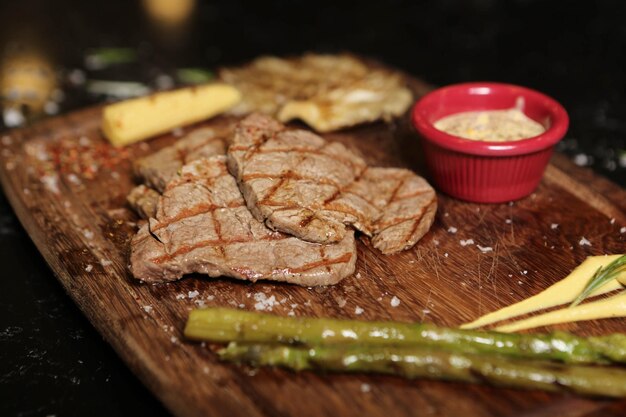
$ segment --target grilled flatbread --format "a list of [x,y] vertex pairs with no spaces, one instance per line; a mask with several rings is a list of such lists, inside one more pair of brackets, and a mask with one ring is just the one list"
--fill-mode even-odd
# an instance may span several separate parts
[[286,59],[267,56],[256,59],[246,66],[235,68],[225,68],[220,71],[220,78],[238,88],[242,93],[243,99],[231,112],[240,115],[258,111],[275,117],[283,122],[299,118],[318,132],[326,132],[381,119],[387,120],[402,115],[409,107],[413,99],[410,90],[405,86],[403,78],[400,74],[366,65],[363,61],[349,55],[329,55],[307,54],[301,57]]

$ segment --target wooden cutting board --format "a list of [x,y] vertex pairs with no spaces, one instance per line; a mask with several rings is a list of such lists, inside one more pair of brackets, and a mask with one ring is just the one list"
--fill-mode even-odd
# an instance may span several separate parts
[[[209,347],[184,341],[181,333],[189,311],[199,306],[230,306],[254,310],[259,299],[276,297],[270,312],[281,315],[348,317],[363,320],[425,321],[452,327],[536,293],[561,278],[589,255],[625,252],[626,192],[612,183],[572,164],[559,154],[554,157],[537,191],[527,198],[510,204],[483,205],[466,203],[439,194],[439,211],[431,231],[412,249],[393,256],[383,256],[372,248],[367,238],[358,240],[357,274],[332,287],[310,288],[260,282],[256,284],[194,276],[166,285],[142,285],[133,280],[127,269],[130,236],[134,233],[136,218],[125,205],[125,195],[133,184],[130,172],[131,160],[173,142],[177,135],[171,134],[121,150],[111,149],[99,132],[101,108],[92,108],[42,122],[30,128],[11,131],[1,137],[0,175],[5,192],[22,223],[70,296],[128,365],[173,413],[180,416],[398,416],[421,415],[460,416],[586,416],[625,415],[626,401],[591,400],[567,395],[421,380],[411,381],[393,377],[369,375],[319,375],[307,372],[297,374],[279,369],[251,369],[219,363]],[[374,124],[326,136],[361,151],[369,163],[388,166],[409,166],[422,173],[418,142],[405,120],[394,125]],[[554,327],[584,335],[626,332],[626,320],[614,319]],[[423,93],[427,86],[415,81],[416,92]],[[401,301],[397,307],[390,305],[393,296]],[[579,244],[584,236],[591,245]],[[484,253],[477,246],[493,248]],[[225,123],[226,118],[209,123]],[[470,238],[475,243],[463,245]]]

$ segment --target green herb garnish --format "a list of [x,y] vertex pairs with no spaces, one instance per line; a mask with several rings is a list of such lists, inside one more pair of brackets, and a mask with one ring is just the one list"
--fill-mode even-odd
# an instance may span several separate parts
[[176,75],[179,81],[185,84],[200,84],[208,82],[215,78],[215,73],[207,69],[201,68],[181,68],[176,70]]
[[99,70],[114,65],[136,62],[138,58],[137,52],[131,48],[117,47],[119,48],[98,48],[89,50],[85,58],[85,63],[88,69]]
[[581,293],[572,303],[569,307],[573,307],[579,304],[593,292],[610,281],[616,278],[619,273],[626,270],[626,255],[623,255],[604,267],[600,267],[594,274]]

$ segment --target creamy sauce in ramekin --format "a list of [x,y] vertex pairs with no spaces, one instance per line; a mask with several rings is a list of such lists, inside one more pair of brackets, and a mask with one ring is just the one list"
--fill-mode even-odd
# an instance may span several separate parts
[[532,137],[542,134],[546,129],[539,123],[529,118],[520,110],[513,108],[514,109],[481,111],[463,112],[450,115],[436,121],[434,125],[437,129],[449,134],[472,140],[496,142],[514,141]]

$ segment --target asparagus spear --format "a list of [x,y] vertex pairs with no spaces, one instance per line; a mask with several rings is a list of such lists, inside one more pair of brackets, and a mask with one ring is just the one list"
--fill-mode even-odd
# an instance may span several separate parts
[[321,346],[311,348],[294,346],[261,344],[245,345],[232,343],[218,353],[223,360],[250,363],[257,366],[265,365],[286,367],[295,370],[317,370],[347,372],[372,372],[402,376],[408,378],[422,378],[439,379],[475,383],[486,382],[492,385],[553,391],[564,391],[587,395],[597,395],[615,397],[626,397],[626,371],[622,369],[548,363],[539,361],[513,360],[493,355],[479,355],[441,351],[421,347]]
[[204,340],[216,342],[281,343],[303,344],[309,346],[323,346],[356,344],[371,346],[395,346],[412,347],[416,346],[445,349],[451,352],[477,354],[483,353],[505,355],[511,357],[561,361],[565,363],[584,364],[626,363],[626,335],[616,334],[600,337],[584,338],[562,332],[543,334],[513,334],[445,328],[428,324],[388,322],[371,322],[322,318],[288,318],[233,309],[213,308],[191,311],[184,333],[187,338],[194,340]]

